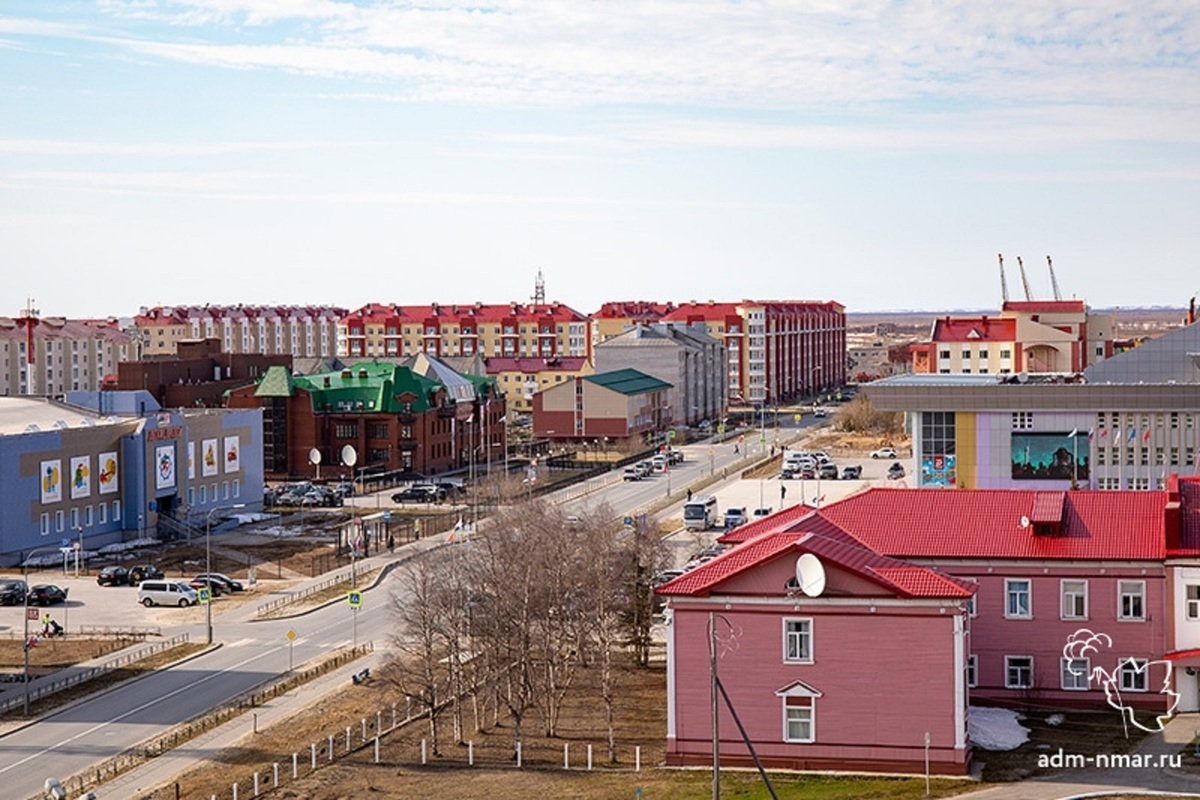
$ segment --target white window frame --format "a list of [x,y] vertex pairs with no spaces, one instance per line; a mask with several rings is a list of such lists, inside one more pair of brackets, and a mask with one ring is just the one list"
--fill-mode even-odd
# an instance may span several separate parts
[[1118,666],[1119,672],[1119,683],[1121,691],[1138,692],[1148,692],[1148,661],[1144,659],[1130,658],[1121,659]]
[[[1117,588],[1117,617],[1119,621],[1132,621],[1141,622],[1146,620],[1146,582],[1139,580],[1119,580]],[[1126,613],[1126,598],[1135,598],[1139,599],[1140,612],[1136,615]],[[1127,591],[1127,587],[1134,586],[1138,587],[1137,591]]]
[[[1005,687],[1009,689],[1019,689],[1024,690],[1033,688],[1034,668],[1034,660],[1032,655],[1008,655],[1004,657],[1005,659]],[[1011,670],[1013,669],[1012,662],[1017,659],[1028,661],[1028,668],[1029,680],[1028,684],[1024,684],[1018,685],[1011,682]]]
[[1089,658],[1061,658],[1060,663],[1060,670],[1061,688],[1066,691],[1087,691],[1090,687],[1090,679],[1091,671]]
[[103,525],[108,523],[108,507],[107,503],[98,503],[98,524]]
[[977,655],[972,654],[967,657],[965,672],[965,681],[967,688],[976,688],[978,684],[978,662]]
[[[1185,587],[1185,609],[1186,619],[1193,621],[1200,620],[1200,584],[1187,584]],[[1196,597],[1192,598],[1193,590]]]
[[[1005,579],[1005,599],[1004,616],[1008,619],[1032,619],[1032,579],[1028,578],[1021,579]],[[1024,593],[1026,600],[1026,608],[1024,612],[1012,612],[1012,602],[1014,594],[1013,584],[1022,583],[1026,586]]]
[[[1088,580],[1074,578],[1072,579],[1061,579],[1060,584],[1060,620],[1088,620]],[[1068,596],[1077,600],[1082,598],[1082,613],[1077,613],[1073,611],[1067,614],[1067,602]],[[1082,584],[1082,592],[1068,592],[1068,584]],[[1074,609],[1075,603],[1071,603]]]
[[63,510],[59,510],[55,512],[55,526],[56,532],[61,533],[65,530],[65,515]]
[[[813,639],[813,618],[786,617],[782,620],[783,636],[783,662],[795,664],[800,663],[804,664],[813,663],[814,644]],[[801,643],[806,639],[808,644],[807,655],[803,655],[803,649],[801,646],[801,654],[795,657],[791,656],[791,642],[794,635]],[[793,623],[800,623],[806,626],[806,632],[802,633],[791,631],[788,626]]]
[[[784,723],[783,738],[786,743],[815,743],[815,712],[816,698],[812,697],[806,698],[809,702],[808,706],[792,706],[788,704],[789,696],[783,698],[783,711]],[[792,709],[799,711],[807,711],[808,736],[804,738],[794,738],[790,736],[790,725],[792,721],[789,715]]]
[[121,519],[121,500],[112,500],[112,521],[119,523]]
[[43,512],[40,516],[40,534],[47,537],[50,533],[50,516],[48,512]]
[[978,615],[978,608],[977,599],[979,594],[978,587],[978,580],[975,578],[963,578],[961,579],[972,583],[976,585],[977,591],[967,599],[967,608],[969,617],[973,618]]

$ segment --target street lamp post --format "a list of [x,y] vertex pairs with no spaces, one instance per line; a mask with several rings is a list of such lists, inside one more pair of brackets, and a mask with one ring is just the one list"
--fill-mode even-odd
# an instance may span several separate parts
[[23,675],[24,697],[24,715],[28,717],[30,710],[29,675],[29,652],[30,648],[29,619],[29,584],[28,577],[30,560],[40,552],[53,552],[56,548],[37,548],[28,553],[23,562],[24,598],[24,633],[23,646],[24,654]]
[[816,365],[810,369],[810,377],[809,388],[810,394],[816,397],[815,373],[823,371],[823,365]]
[[211,645],[213,640],[212,603],[211,532],[211,525],[212,515],[217,511],[237,509],[246,507],[244,503],[216,507],[209,510],[206,517],[205,538],[205,549],[206,553],[205,566],[206,581],[209,597],[206,607],[207,631],[206,643]]

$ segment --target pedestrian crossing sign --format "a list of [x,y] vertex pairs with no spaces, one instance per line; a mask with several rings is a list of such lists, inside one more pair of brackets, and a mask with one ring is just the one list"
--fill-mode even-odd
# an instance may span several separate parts
[[353,590],[348,592],[347,597],[347,601],[350,608],[357,609],[362,606],[362,592]]

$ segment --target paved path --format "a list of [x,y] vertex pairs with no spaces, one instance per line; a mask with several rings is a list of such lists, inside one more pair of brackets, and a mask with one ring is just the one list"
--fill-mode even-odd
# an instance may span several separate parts
[[[1168,797],[1200,797],[1200,774],[1193,775],[1153,764],[1142,768],[1089,769],[1067,772],[1050,777],[1009,784],[1001,784],[958,796],[967,800],[1066,800],[1070,798],[1124,794],[1150,793]],[[1194,731],[1200,727],[1200,714],[1191,713],[1174,716],[1163,732],[1147,738],[1135,752],[1139,755],[1155,759],[1179,753],[1192,739]]]

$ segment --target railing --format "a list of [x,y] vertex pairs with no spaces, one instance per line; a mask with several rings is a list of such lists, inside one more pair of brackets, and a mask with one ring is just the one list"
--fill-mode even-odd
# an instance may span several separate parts
[[275,599],[259,605],[256,611],[256,616],[261,618],[273,611],[285,606],[313,596],[341,583],[350,582],[353,571],[361,571],[362,567],[355,570],[349,570],[337,573],[315,584],[287,594]]
[[161,636],[161,630],[160,626],[128,625],[80,625],[78,629],[79,635],[108,637],[125,637],[144,638],[150,636]]
[[[188,634],[185,633],[115,657],[103,664],[81,670],[59,679],[46,683],[35,677],[30,682],[38,681],[37,686],[30,690],[28,700],[32,702],[62,690],[108,673],[126,665],[143,659],[156,653],[170,649],[188,641]],[[23,691],[21,696],[0,704],[0,715],[26,703]]]

